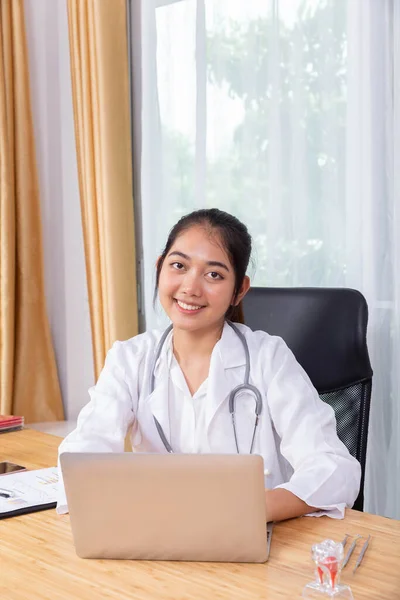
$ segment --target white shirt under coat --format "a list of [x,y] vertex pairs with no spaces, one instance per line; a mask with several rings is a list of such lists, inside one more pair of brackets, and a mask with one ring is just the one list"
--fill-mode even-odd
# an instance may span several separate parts
[[[209,375],[192,398],[182,372],[172,352],[172,332],[167,338],[155,369],[155,390],[149,395],[150,370],[155,349],[162,332],[151,331],[122,342],[116,342],[108,353],[105,364],[96,385],[89,390],[90,400],[78,417],[77,428],[66,437],[60,445],[59,452],[123,452],[125,436],[131,426],[131,443],[135,451],[167,453],[153,420],[153,414],[161,425],[174,451],[193,453],[237,453],[228,403],[230,391],[244,381],[245,355],[242,343],[231,327],[225,324],[221,338],[214,347],[211,357]],[[326,514],[335,518],[343,518],[345,506],[351,507],[359,493],[361,467],[337,436],[334,410],[321,400],[306,374],[282,339],[260,331],[255,332],[243,325],[237,325],[246,337],[250,355],[250,382],[261,391],[263,408],[256,434],[254,452],[263,456],[266,473],[265,486],[269,489],[280,487],[287,489],[311,506],[321,509],[315,516]],[[244,391],[236,398],[236,421],[240,452],[249,453],[255,418],[255,400],[251,393]],[[61,476],[57,512],[67,512],[67,504]]]

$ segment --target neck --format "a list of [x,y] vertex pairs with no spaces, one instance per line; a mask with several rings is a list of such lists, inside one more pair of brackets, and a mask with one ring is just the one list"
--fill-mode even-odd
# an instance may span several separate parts
[[206,358],[210,357],[215,345],[221,337],[224,325],[224,321],[206,330],[194,331],[188,331],[173,327],[173,351],[179,363],[188,362],[192,357]]

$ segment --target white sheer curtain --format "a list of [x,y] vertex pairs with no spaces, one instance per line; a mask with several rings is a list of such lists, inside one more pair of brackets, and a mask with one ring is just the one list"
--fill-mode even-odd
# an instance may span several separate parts
[[341,286],[358,288],[366,297],[370,308],[369,345],[374,373],[366,489],[366,510],[400,518],[400,351],[399,326],[400,268],[399,143],[400,137],[399,2],[389,0],[131,0],[141,15],[141,28],[133,26],[133,48],[140,42],[142,77],[134,102],[141,105],[141,199],[145,312],[147,328],[163,323],[159,312],[152,307],[154,263],[170,228],[180,216],[196,208],[216,206],[235,214],[247,224],[254,238],[254,285]]

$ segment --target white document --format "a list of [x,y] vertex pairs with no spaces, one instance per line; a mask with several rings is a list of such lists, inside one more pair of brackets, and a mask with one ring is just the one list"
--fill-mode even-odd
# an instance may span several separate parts
[[58,471],[57,467],[52,467],[43,469],[28,471],[24,471],[0,476],[0,515],[6,513],[57,502]]

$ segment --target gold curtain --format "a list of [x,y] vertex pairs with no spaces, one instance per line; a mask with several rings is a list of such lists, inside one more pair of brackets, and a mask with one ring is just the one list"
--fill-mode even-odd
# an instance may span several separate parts
[[28,422],[64,419],[61,396],[45,304],[40,207],[30,97],[23,0],[1,0],[0,5],[0,414],[22,414]]
[[95,375],[97,377],[104,363],[106,353],[114,341],[126,339],[138,333],[132,176],[127,27],[125,0],[68,0],[69,31],[74,112],[80,194],[89,300],[92,332]]

